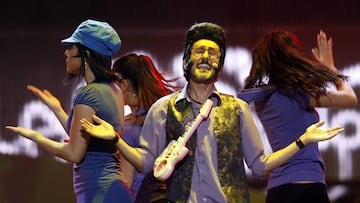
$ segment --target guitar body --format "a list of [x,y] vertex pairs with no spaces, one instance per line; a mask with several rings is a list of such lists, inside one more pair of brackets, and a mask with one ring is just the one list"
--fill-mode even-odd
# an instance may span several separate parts
[[163,181],[167,179],[172,173],[174,169],[176,164],[184,158],[188,152],[188,149],[186,148],[186,144],[189,139],[193,133],[205,118],[207,118],[212,108],[213,102],[208,98],[201,109],[199,115],[195,119],[195,120],[188,125],[183,135],[179,137],[176,141],[174,140],[170,141],[167,147],[163,151],[156,159],[154,163],[153,169],[154,175],[157,179]]
[[176,164],[184,158],[188,152],[188,150],[185,146],[181,145],[178,141],[172,140],[164,150],[160,156],[155,160],[154,167],[154,176],[158,179],[162,181],[166,180],[172,173],[174,169]]

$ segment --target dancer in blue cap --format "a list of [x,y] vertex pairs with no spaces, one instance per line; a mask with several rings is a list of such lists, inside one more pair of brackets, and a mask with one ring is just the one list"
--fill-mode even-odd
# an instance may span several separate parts
[[[111,83],[112,74],[110,71],[112,60],[112,56],[116,54],[120,48],[121,41],[116,31],[107,23],[94,20],[86,20],[79,25],[75,31],[69,38],[62,40],[62,43],[67,46],[65,51],[66,63],[66,71],[71,78],[85,79],[86,85],[80,88],[74,98],[71,112],[68,115],[62,108],[60,102],[46,103],[53,111],[66,130],[70,138],[67,143],[56,142],[45,137],[39,132],[19,127],[7,126],[6,128],[27,138],[33,141],[45,149],[50,153],[72,163],[73,163],[73,175],[74,189],[78,203],[101,203],[132,202],[130,191],[124,181],[122,181],[122,175],[120,169],[120,155],[112,141],[107,141],[92,137],[81,130],[80,118],[85,118],[91,120],[93,115],[97,114],[112,124],[117,131],[121,131],[123,123],[123,98],[119,89]],[[42,91],[32,86],[27,87],[36,94],[36,91]]]

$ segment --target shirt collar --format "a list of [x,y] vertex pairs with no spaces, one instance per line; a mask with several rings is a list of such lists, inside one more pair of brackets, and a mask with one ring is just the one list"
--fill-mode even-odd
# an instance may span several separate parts
[[[176,99],[175,100],[175,104],[179,102],[179,101],[183,101],[184,99],[188,102],[190,103],[191,102],[190,98],[187,92],[188,84],[188,82],[180,92]],[[217,91],[215,87],[214,87],[213,91],[209,98],[213,100],[217,105],[218,106],[222,104],[220,95],[221,93]]]

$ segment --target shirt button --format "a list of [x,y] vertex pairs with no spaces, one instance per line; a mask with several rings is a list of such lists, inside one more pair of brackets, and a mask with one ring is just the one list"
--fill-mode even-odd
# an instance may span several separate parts
[[207,202],[207,198],[205,196],[203,199],[203,202]]

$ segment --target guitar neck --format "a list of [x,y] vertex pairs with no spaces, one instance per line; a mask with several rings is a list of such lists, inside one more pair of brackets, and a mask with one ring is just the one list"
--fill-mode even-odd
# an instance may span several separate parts
[[203,120],[207,118],[211,110],[213,104],[212,100],[208,99],[206,101],[201,108],[199,113],[193,121],[186,125],[185,130],[185,131],[182,136],[179,137],[178,142],[183,146],[185,146],[187,142],[190,138],[194,132],[196,130]]

